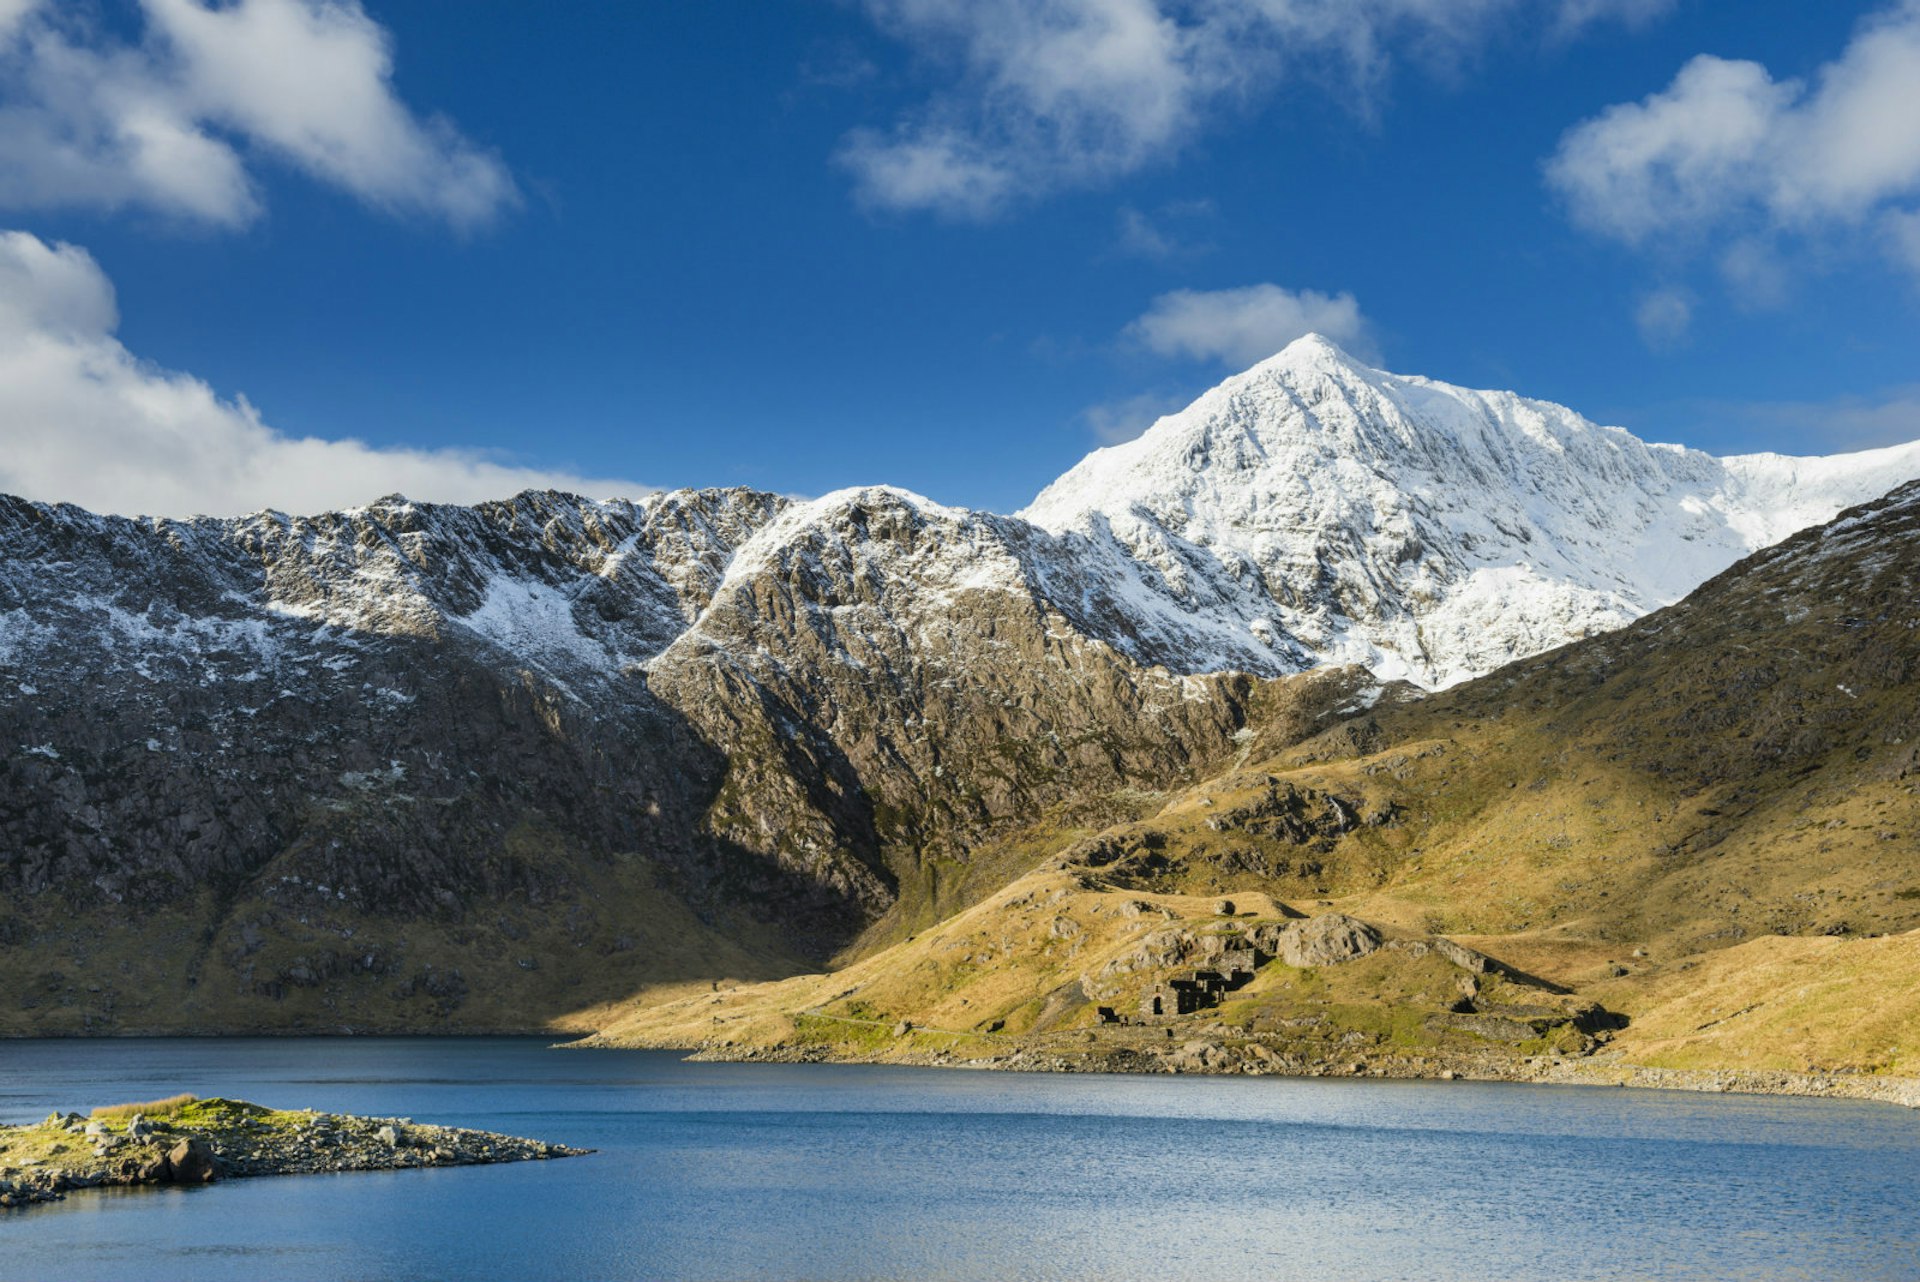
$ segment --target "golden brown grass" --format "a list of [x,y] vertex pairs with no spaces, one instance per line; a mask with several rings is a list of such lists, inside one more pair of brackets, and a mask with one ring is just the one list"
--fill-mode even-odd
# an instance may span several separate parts
[[137,1114],[143,1114],[149,1118],[165,1117],[177,1113],[187,1106],[196,1102],[199,1097],[190,1093],[183,1093],[153,1101],[125,1103],[95,1107],[90,1115],[97,1120],[119,1120],[128,1119]]
[[1635,1010],[1633,1022],[1617,1043],[1629,1061],[1665,1067],[1920,1074],[1920,931],[1880,938],[1764,937],[1706,955],[1651,979],[1638,991],[1606,996]]

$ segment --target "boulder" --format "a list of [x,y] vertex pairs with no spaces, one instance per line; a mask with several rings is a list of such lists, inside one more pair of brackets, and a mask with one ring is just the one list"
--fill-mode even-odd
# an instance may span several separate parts
[[166,1155],[170,1181],[177,1184],[195,1184],[212,1182],[216,1174],[216,1160],[213,1150],[206,1140],[196,1137],[181,1139]]
[[1382,937],[1376,929],[1361,920],[1339,913],[1331,913],[1290,924],[1280,933],[1278,955],[1287,965],[1304,968],[1337,964],[1357,959],[1375,951],[1381,946]]
[[135,1114],[127,1126],[127,1135],[136,1139],[144,1138],[152,1134],[155,1128],[151,1122],[142,1114]]

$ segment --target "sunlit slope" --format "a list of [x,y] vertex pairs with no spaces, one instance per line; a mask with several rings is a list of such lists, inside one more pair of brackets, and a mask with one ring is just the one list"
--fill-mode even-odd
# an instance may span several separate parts
[[[1920,484],[1744,561],[1683,602],[1616,633],[1570,646],[1433,697],[1392,690],[1303,743],[1275,749],[1256,735],[1238,767],[1176,794],[1153,816],[1062,844],[1042,868],[955,917],[832,975],[718,994],[634,1015],[608,1029],[610,1040],[741,1049],[768,1045],[880,1056],[934,1054],[936,1030],[952,1030],[940,1053],[996,1058],[1016,1046],[1062,1054],[1135,1053],[1143,1030],[1100,1024],[1098,1005],[1126,1013],[1141,987],[1193,964],[1192,956],[1166,955],[1117,979],[1112,963],[1170,928],[1198,938],[1338,911],[1373,924],[1393,947],[1333,965],[1298,967],[1274,959],[1227,1001],[1170,1026],[1177,1045],[1197,1036],[1226,1046],[1220,1066],[1245,1066],[1249,1046],[1322,1069],[1360,1054],[1431,1066],[1563,1054],[1679,1066],[1912,1072],[1915,928],[1920,926],[1920,582]],[[1431,944],[1446,935],[1496,959],[1470,992]],[[1518,1037],[1514,1010],[1533,1010],[1535,1038]],[[1591,1016],[1596,1003],[1627,1026]]]

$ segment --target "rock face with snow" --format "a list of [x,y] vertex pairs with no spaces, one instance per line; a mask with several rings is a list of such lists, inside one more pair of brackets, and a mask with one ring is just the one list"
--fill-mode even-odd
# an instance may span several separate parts
[[[0,951],[66,952],[22,987],[21,1027],[524,1026],[679,975],[776,971],[821,958],[984,840],[1060,804],[1101,815],[1107,794],[1158,788],[1231,750],[1256,684],[1241,674],[1189,676],[1137,665],[1049,604],[1041,585],[1054,541],[1023,522],[943,508],[894,490],[851,491],[806,504],[734,489],[600,503],[538,492],[470,509],[389,501],[321,517],[137,522],[0,499]],[[194,990],[189,1014],[156,996],[169,985]]]
[[1134,664],[1053,603],[1046,589],[1062,572],[1053,540],[1017,520],[942,507],[901,491],[875,488],[842,492],[789,508],[740,549],[709,606],[648,668],[649,687],[724,750],[732,763],[729,790],[710,815],[716,832],[745,847],[768,848],[813,876],[818,855],[835,847],[878,852],[883,864],[860,871],[845,863],[846,889],[875,904],[890,897],[884,885],[914,874],[931,857],[955,858],[1003,824],[1077,798],[1173,778],[1201,758],[1223,753],[1242,724],[1253,683],[1241,675],[1189,676]]
[[[723,490],[604,505],[536,493],[468,510],[391,502],[311,519],[133,522],[5,499],[0,515],[0,941],[16,1007],[0,1008],[25,1028],[203,1027],[529,1025],[595,997],[687,971],[698,956],[736,974],[775,966],[815,936],[842,934],[850,905],[710,836],[700,818],[727,771],[724,757],[646,689],[641,667],[705,604],[735,546],[781,505],[770,496]],[[733,919],[779,902],[784,928],[760,940]]]
[[1118,550],[1133,566],[1124,600],[1137,621],[1138,656],[1195,671],[1281,672],[1324,663],[1354,663],[1431,688],[1481,675],[1504,663],[1621,625],[1675,600],[1742,557],[1920,475],[1920,443],[1833,458],[1713,457],[1695,450],[1644,443],[1622,429],[1599,427],[1560,405],[1369,369],[1323,338],[1309,336],[1159,422],[1137,440],[1096,452],[1047,488],[1021,515],[1046,530]]
[[1131,804],[1240,752],[1255,721],[1266,745],[1377,697],[1379,676],[1438,686],[1637,617],[1761,545],[1920,472],[1920,446],[1829,460],[1725,459],[1644,443],[1555,406],[1367,370],[1319,340],[1304,340],[1128,444],[1090,456],[1017,518],[965,511],[878,486],[801,502],[744,490],[683,491],[626,503],[535,492],[469,509],[387,500],[315,517],[131,521],[0,497],[0,962],[17,981],[0,1001],[0,1032],[193,1027],[533,1027],[662,982],[779,973],[819,961],[887,913],[908,924],[953,900],[981,846],[1049,816],[1059,829],[1098,828]]

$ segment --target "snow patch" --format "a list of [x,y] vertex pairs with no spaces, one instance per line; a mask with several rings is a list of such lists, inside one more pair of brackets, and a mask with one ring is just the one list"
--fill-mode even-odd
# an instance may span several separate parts
[[618,675],[624,659],[615,651],[582,631],[576,620],[574,597],[565,591],[540,581],[500,575],[489,582],[480,606],[455,620],[477,636],[558,680],[584,671],[609,676]]

